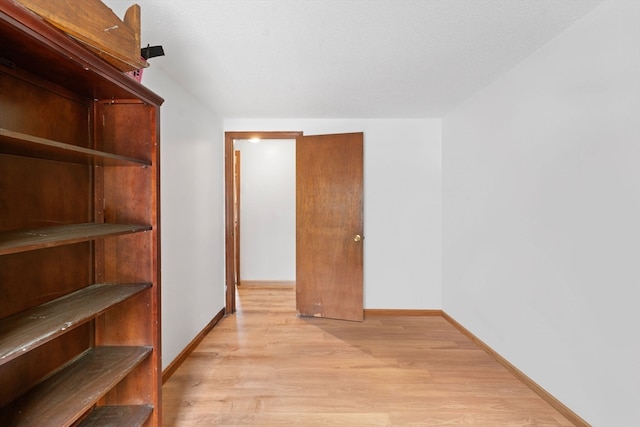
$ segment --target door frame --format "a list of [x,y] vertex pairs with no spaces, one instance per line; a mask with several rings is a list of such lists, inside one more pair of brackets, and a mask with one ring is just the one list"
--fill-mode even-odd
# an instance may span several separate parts
[[235,234],[234,239],[234,276],[236,285],[240,284],[242,279],[240,276],[241,265],[240,267],[240,242],[241,238],[240,221],[241,214],[240,209],[240,192],[241,184],[240,180],[241,170],[241,151],[234,148],[234,201],[233,199],[234,207],[234,230]]
[[224,181],[225,207],[225,315],[236,313],[235,252],[234,215],[234,140],[241,139],[290,139],[295,141],[296,138],[303,135],[303,131],[231,131],[225,132],[224,153],[224,166],[225,170]]

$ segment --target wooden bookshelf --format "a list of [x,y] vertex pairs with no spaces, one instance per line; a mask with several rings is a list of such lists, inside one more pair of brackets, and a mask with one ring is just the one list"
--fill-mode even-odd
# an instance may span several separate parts
[[0,320],[0,360],[5,363],[20,355],[20,354],[59,336],[68,330],[97,316],[106,310],[142,291],[149,288],[152,284],[96,284],[24,311],[12,316]]
[[139,165],[150,166],[150,162],[145,160],[132,158],[73,145],[8,130],[0,128],[0,153],[7,154],[83,164],[107,166],[122,166]]
[[83,414],[92,408],[96,401],[102,397],[151,353],[151,347],[100,347],[91,349],[11,403],[0,409],[0,424],[7,426],[63,426],[70,425]]
[[87,426],[161,426],[159,161],[160,108],[163,99],[15,1],[0,1],[0,190],[0,417],[0,426],[82,425]]
[[96,408],[77,426],[82,427],[111,427],[115,425],[123,427],[136,427],[141,425],[147,420],[153,409],[152,407],[144,405],[139,405],[135,406],[132,405],[128,406],[105,406]]
[[76,243],[100,238],[113,237],[120,235],[151,230],[151,226],[145,225],[109,224],[101,223],[85,223],[83,224],[74,224],[25,230],[9,231],[0,233],[0,255],[8,254],[39,249],[56,246]]

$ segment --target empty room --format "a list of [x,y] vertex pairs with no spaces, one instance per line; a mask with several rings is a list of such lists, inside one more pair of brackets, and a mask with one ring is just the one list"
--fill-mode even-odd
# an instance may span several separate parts
[[[53,7],[45,0],[0,0],[0,385],[0,425],[287,426],[343,426],[514,425],[640,427],[640,0],[137,0],[80,0]],[[96,38],[128,49],[124,57],[94,43]]]

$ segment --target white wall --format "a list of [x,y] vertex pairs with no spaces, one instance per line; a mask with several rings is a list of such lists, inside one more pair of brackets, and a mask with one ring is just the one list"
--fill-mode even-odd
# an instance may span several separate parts
[[640,426],[640,2],[631,1],[606,2],[443,119],[444,310],[592,425],[596,426]]
[[295,140],[278,140],[266,139],[256,143],[246,140],[237,140],[234,144],[235,150],[241,151],[240,246],[240,281],[296,281],[296,195]]
[[224,306],[224,251],[223,140],[222,122],[174,80],[152,64],[143,74],[143,84],[164,97],[165,101],[161,109],[161,281],[162,291],[162,347],[163,369],[167,367]]
[[279,119],[275,120],[229,119],[224,122],[225,131],[303,131],[305,135],[356,132],[364,132],[364,219],[365,223],[364,258],[364,307],[371,309],[387,308],[420,309],[441,308],[441,192],[440,119]]

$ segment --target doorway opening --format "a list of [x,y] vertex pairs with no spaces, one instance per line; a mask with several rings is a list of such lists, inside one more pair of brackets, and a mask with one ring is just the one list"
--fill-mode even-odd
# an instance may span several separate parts
[[294,131],[286,132],[225,132],[225,229],[225,251],[226,277],[225,314],[231,314],[236,312],[236,284],[238,283],[240,263],[239,244],[239,232],[236,221],[237,219],[235,175],[237,168],[234,141],[255,139],[266,140],[270,139],[287,140],[295,140],[298,136],[302,136],[303,132]]
[[295,206],[295,264],[296,308],[299,315],[358,321],[363,321],[363,133],[359,132],[352,133],[303,136],[301,132],[225,132],[225,205],[226,225],[225,242],[226,290],[225,313],[231,314],[236,312],[236,287],[239,275],[237,249],[239,242],[234,213],[234,167],[235,161],[234,140],[267,139],[295,140]]
[[262,140],[246,140],[238,139],[234,141],[235,163],[235,200],[236,286],[285,286],[290,287],[295,285],[296,275],[296,146],[295,140],[266,139]]

